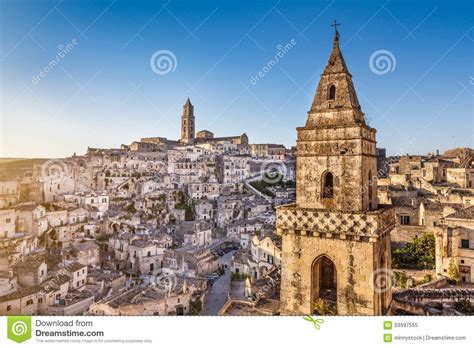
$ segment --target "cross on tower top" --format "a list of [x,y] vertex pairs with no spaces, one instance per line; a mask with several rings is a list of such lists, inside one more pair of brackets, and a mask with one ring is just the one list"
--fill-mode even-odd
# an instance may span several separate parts
[[333,24],[330,25],[334,27],[336,32],[337,32],[337,26],[341,25],[339,22],[338,24],[336,20],[334,20]]

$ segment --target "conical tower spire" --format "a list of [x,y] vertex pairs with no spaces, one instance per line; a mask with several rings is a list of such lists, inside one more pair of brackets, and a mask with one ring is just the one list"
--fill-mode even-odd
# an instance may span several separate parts
[[[309,114],[307,127],[326,124],[332,126],[353,123],[364,123],[364,116],[361,110],[352,80],[352,76],[349,71],[339,46],[340,36],[336,28],[333,43],[333,48],[331,52],[326,66],[321,76]],[[345,110],[345,114],[330,120],[321,113],[335,112],[339,112]]]
[[333,44],[333,49],[328,60],[328,62],[323,73],[324,74],[346,73],[350,75],[344,59],[339,46],[339,33],[336,29]]

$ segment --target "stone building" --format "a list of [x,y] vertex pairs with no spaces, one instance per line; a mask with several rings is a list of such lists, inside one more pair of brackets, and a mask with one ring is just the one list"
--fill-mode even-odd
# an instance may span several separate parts
[[249,245],[249,247],[235,254],[232,264],[232,271],[236,274],[241,274],[250,276],[253,281],[262,279],[265,276],[271,271],[279,267],[281,263],[281,239],[279,236],[272,234],[263,234],[254,234],[251,238]]
[[18,284],[24,287],[31,287],[36,286],[42,283],[47,277],[47,265],[42,257],[31,257],[26,260],[17,264],[14,268],[17,278]]
[[388,278],[391,266],[390,243],[390,232],[395,224],[393,210],[389,207],[377,207],[377,164],[375,135],[376,130],[367,126],[352,80],[339,47],[339,35],[336,30],[332,51],[319,83],[305,126],[298,128],[296,181],[297,185],[296,203],[278,207],[276,225],[278,234],[282,236],[281,314],[311,314],[314,310],[314,303],[321,300],[336,309],[339,315],[380,315],[385,313],[391,301],[391,291],[389,286],[381,288],[373,286]]
[[262,158],[274,160],[284,160],[286,153],[286,149],[284,145],[278,144],[250,144],[251,153],[252,157],[258,158]]
[[227,144],[225,143],[236,145],[248,145],[248,137],[245,133],[239,136],[235,136],[215,137],[213,132],[206,130],[202,130],[196,133],[195,132],[195,124],[194,107],[188,98],[183,108],[182,122],[181,133],[181,143],[190,144],[188,145],[199,144]]
[[436,247],[436,273],[438,277],[445,276],[449,277],[450,264],[453,263],[457,269],[459,274],[459,280],[466,283],[474,283],[474,279],[472,275],[474,268],[474,205],[453,213],[440,220],[440,223],[435,227]]
[[0,238],[9,238],[13,236],[15,234],[16,230],[16,214],[15,209],[6,209],[4,210],[0,210]]
[[78,262],[70,262],[65,268],[67,274],[70,278],[70,286],[72,289],[79,288],[85,285],[86,283],[88,271],[87,273],[87,266],[82,264]]
[[474,188],[474,168],[447,168],[447,175],[446,182],[458,185],[458,187],[463,188]]
[[20,193],[19,186],[17,181],[0,181],[0,209],[9,207],[18,203],[20,197]]

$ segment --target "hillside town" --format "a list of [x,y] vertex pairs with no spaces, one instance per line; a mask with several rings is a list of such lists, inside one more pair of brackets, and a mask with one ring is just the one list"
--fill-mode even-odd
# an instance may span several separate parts
[[[254,144],[247,135],[216,136],[209,130],[196,131],[194,106],[189,98],[183,104],[180,140],[171,140],[160,136],[143,138],[116,148],[88,148],[86,153],[61,159],[5,159],[0,162],[0,315],[206,315],[349,314],[389,314],[456,315],[471,314],[474,295],[474,149],[458,148],[440,152],[433,143],[433,153],[386,155],[385,149],[376,147],[375,130],[366,125],[351,78],[339,48],[339,35],[337,31],[328,65],[324,71],[305,127],[298,128],[298,145],[289,149],[280,144]],[[388,288],[381,297],[369,282],[376,269],[384,269]],[[373,252],[378,265],[368,266],[371,261],[358,259]],[[343,175],[350,175],[350,182],[366,190],[343,185]],[[347,136],[362,133],[360,144]],[[347,131],[336,134],[338,127],[346,127]]]

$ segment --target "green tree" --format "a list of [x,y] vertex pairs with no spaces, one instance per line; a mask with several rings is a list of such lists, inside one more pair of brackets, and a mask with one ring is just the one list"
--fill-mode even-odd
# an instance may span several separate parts
[[392,254],[392,264],[393,268],[420,269],[433,269],[435,265],[435,239],[433,233],[425,233],[420,237],[415,237],[413,242],[409,243],[403,248],[394,250]]
[[453,258],[451,258],[450,261],[448,271],[449,278],[453,281],[457,282],[458,280],[459,282],[459,274],[457,266]]
[[334,306],[327,302],[321,299],[317,299],[314,303],[313,306],[313,310],[315,315],[328,316],[335,315],[336,313]]
[[406,288],[407,286],[407,277],[405,273],[403,272],[394,271],[393,274],[393,278],[395,286],[401,288]]

